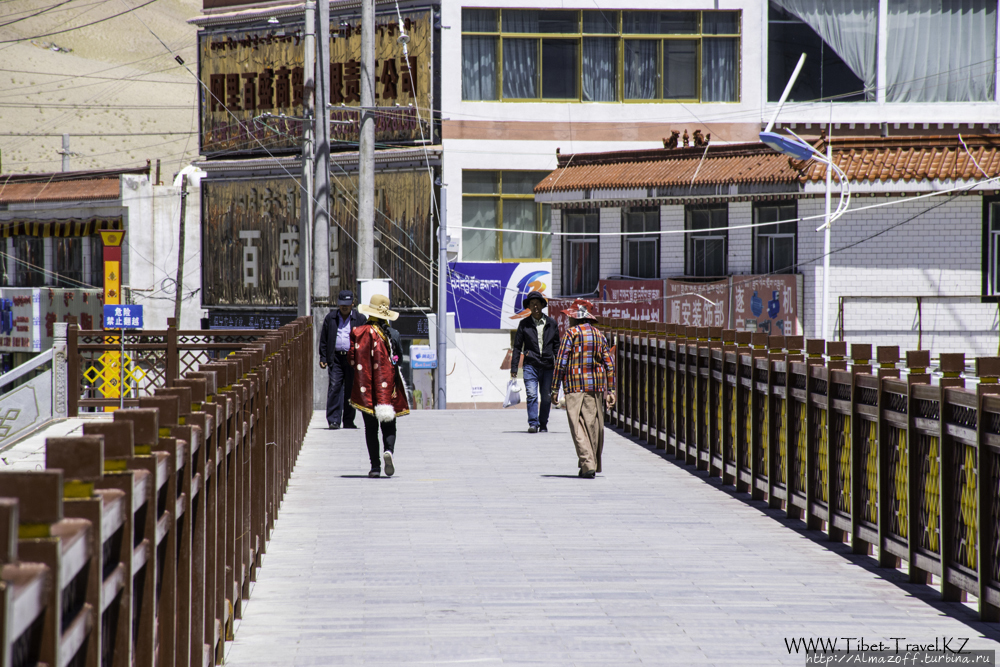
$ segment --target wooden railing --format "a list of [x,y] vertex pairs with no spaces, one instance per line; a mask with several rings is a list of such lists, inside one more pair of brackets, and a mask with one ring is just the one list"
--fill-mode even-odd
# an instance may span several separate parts
[[831,541],[850,541],[854,554],[877,554],[879,565],[898,568],[905,559],[911,581],[939,585],[944,600],[964,600],[969,593],[977,598],[982,620],[1000,621],[1000,383],[1000,358],[977,358],[975,391],[964,389],[964,354],[941,354],[939,367],[943,377],[931,385],[929,351],[906,352],[906,368],[901,368],[898,347],[878,347],[873,367],[872,345],[853,344],[848,358],[847,343],[673,325],[612,320],[603,327],[615,345],[619,402],[607,417],[613,426],[700,469],[816,530],[826,530]]
[[312,384],[297,380],[308,375],[313,365],[311,321],[303,319],[234,346],[228,355],[166,380],[133,402],[138,406],[85,422],[82,436],[47,439],[45,471],[0,472],[0,667],[35,665],[185,667],[221,664],[225,639],[232,639],[233,619],[240,617],[312,413]]

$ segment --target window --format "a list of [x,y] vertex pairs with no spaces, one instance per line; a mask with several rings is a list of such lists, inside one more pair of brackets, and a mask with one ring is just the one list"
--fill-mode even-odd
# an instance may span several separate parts
[[[768,0],[768,100],[777,101],[802,52],[808,54],[804,67],[788,100],[793,101],[831,100],[838,101],[876,101],[876,75],[882,66],[885,102],[971,102],[996,100],[997,2],[976,0]],[[878,62],[879,9],[884,10],[885,62]]]
[[794,273],[797,259],[797,207],[794,201],[775,204],[759,205],[754,208],[754,222],[758,224],[774,222],[778,224],[754,227],[754,272],[758,274],[785,273]]
[[635,11],[475,9],[462,9],[462,45],[463,99],[473,101],[508,100],[538,100],[600,102],[633,101],[665,101],[738,102],[741,16],[739,11]]
[[724,205],[710,205],[688,206],[686,210],[686,229],[693,233],[686,234],[685,255],[685,273],[689,276],[700,276],[709,277],[724,276],[728,274],[727,256],[728,226],[728,207]]
[[[581,235],[564,236],[563,257],[563,294],[573,295],[592,294],[598,287],[600,270],[599,263],[599,239],[596,235],[599,231],[599,212],[595,210],[585,210],[581,211],[565,210],[562,217],[564,232]],[[585,236],[581,234],[595,234],[595,236]]]
[[42,237],[19,236],[14,238],[14,254],[16,259],[15,284],[19,287],[39,287],[45,285],[44,262],[44,241]]
[[986,264],[984,286],[986,296],[1000,296],[1000,200],[988,200],[985,204],[986,212],[985,235],[986,251],[982,253]]
[[83,237],[78,237],[54,238],[55,264],[57,276],[56,281],[57,287],[66,288],[79,288],[83,280],[83,272],[82,268],[83,258]]
[[[622,230],[624,234],[622,248],[622,273],[629,278],[659,278],[660,234],[660,207],[633,207],[622,210]],[[650,235],[641,235],[646,232]]]
[[886,102],[993,101],[995,97],[997,3],[980,0],[884,0],[887,4],[887,27]]
[[802,53],[806,53],[806,62],[787,100],[798,101],[830,100],[837,101],[871,101],[875,99],[876,55],[878,0],[852,0],[849,10],[840,2],[819,3],[796,0],[770,0],[768,19],[768,101],[778,101]]
[[463,170],[463,226],[480,228],[484,231],[464,229],[462,252],[464,261],[519,261],[547,259],[551,257],[551,235],[518,231],[550,232],[550,205],[534,202],[534,187],[550,172],[540,171],[479,171]]
[[91,262],[90,261],[91,272],[91,276],[88,282],[92,286],[103,290],[104,284],[104,275],[103,252],[104,246],[102,238],[98,235],[90,236]]

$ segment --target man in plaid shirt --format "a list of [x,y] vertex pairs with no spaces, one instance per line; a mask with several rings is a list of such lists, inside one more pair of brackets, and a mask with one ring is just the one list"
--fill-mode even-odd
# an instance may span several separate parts
[[614,361],[605,338],[595,325],[597,320],[593,304],[583,299],[576,299],[566,312],[570,319],[571,326],[562,341],[552,382],[553,403],[557,399],[560,382],[564,388],[570,430],[577,451],[581,478],[592,478],[602,470],[601,463],[604,434],[603,414],[605,408],[611,409],[615,402]]

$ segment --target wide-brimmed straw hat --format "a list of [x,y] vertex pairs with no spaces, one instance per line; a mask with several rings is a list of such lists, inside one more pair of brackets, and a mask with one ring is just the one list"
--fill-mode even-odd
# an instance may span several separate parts
[[590,320],[597,321],[598,319],[595,314],[596,310],[594,306],[590,301],[583,299],[576,299],[565,312],[568,317],[578,320]]
[[373,317],[391,321],[395,321],[399,317],[399,313],[389,309],[390,301],[388,297],[378,294],[372,296],[368,305],[362,305],[358,306],[358,311],[363,314],[369,317]]

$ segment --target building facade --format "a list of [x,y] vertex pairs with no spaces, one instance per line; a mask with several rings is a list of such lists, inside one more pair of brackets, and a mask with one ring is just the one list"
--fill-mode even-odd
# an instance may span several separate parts
[[[697,0],[667,9],[656,3],[608,0],[588,4],[501,2],[493,0],[447,1],[430,6],[434,56],[425,119],[437,113],[441,120],[421,138],[440,146],[440,183],[445,187],[451,276],[462,290],[496,282],[496,275],[531,270],[502,268],[508,264],[533,264],[552,275],[537,281],[551,297],[572,293],[557,266],[563,246],[547,233],[563,223],[549,202],[533,199],[534,187],[559,166],[558,154],[567,155],[753,142],[777,109],[777,102],[802,52],[807,59],[776,124],[813,140],[829,125],[833,136],[881,138],[989,134],[1000,128],[997,81],[997,4],[976,0],[853,0],[849,2],[808,2],[804,0]],[[507,330],[462,326],[462,307],[456,309],[458,359],[450,374],[449,398],[459,403],[500,404],[506,380]],[[684,261],[684,243],[665,236],[656,242],[624,240],[628,261],[609,242],[601,245],[597,279],[648,272],[653,265],[664,279],[720,269]],[[285,22],[304,5],[205,0],[204,30],[229,22],[233,30],[254,20]],[[642,229],[654,223],[655,210],[636,210],[624,224],[620,212],[603,211],[574,223],[603,230]],[[752,232],[733,232],[727,244],[727,273],[756,271]],[[796,254],[805,256],[817,233],[772,234],[769,251],[780,259],[794,239]],[[215,78],[215,91],[239,93],[252,79],[260,89],[260,72]],[[506,300],[473,291],[471,307],[505,318]],[[809,279],[804,273],[802,327],[812,335],[816,317]],[[331,3],[331,16],[349,30],[358,5],[352,0]],[[729,202],[726,219],[754,219],[753,200]],[[333,49],[334,88],[347,97],[339,71]],[[395,3],[376,3],[377,13],[395,14]],[[683,221],[684,211],[665,210],[661,226],[672,216]],[[713,249],[719,242],[704,238],[693,242]],[[347,121],[354,98],[341,103]],[[712,227],[714,213],[706,212],[702,224]],[[420,6],[400,3],[402,13]],[[779,207],[764,215],[785,215]]]

